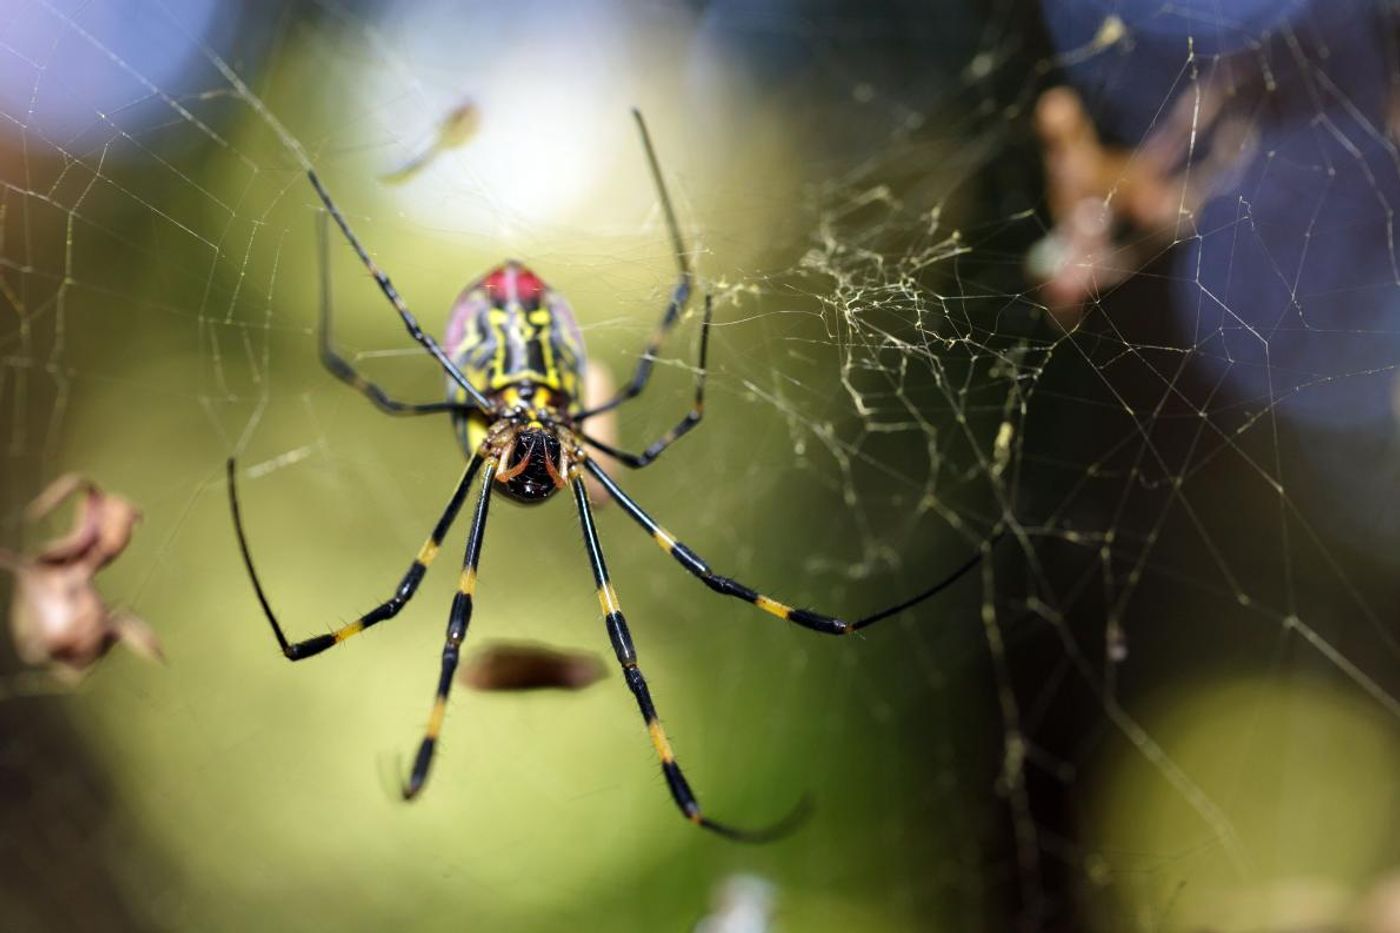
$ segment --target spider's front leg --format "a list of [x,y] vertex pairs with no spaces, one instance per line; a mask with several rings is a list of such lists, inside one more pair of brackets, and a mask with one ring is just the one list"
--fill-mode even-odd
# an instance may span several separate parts
[[748,602],[768,613],[808,629],[830,635],[849,635],[910,608],[943,591],[979,564],[990,547],[1001,537],[999,533],[990,538],[968,559],[925,590],[886,608],[850,621],[808,609],[792,606],[764,594],[734,579],[715,573],[702,558],[659,524],[606,473],[591,459],[583,464],[628,515],[642,527],[662,550],[673,557],[681,566],[715,592]]
[[465,469],[443,513],[391,597],[357,619],[331,632],[294,642],[288,640],[265,594],[253,564],[242,521],[236,486],[236,460],[230,456],[226,464],[229,496],[236,534],[245,566],[253,584],[256,596],[283,653],[289,660],[298,661],[314,656],[379,623],[396,616],[415,594],[428,568],[437,555],[442,541],[456,518],[472,480],[483,461],[481,455],[472,458]]
[[643,718],[673,800],[686,818],[697,825],[734,840],[750,842],[770,841],[788,833],[806,816],[805,800],[789,815],[771,826],[751,831],[737,828],[706,818],[675,757],[654,705],[647,682],[640,669],[634,643],[606,567],[581,472],[575,467],[571,472],[570,480],[575,496],[600,605],[613,649]]
[[414,798],[424,786],[444,719],[448,698],[472,612],[478,565],[490,499],[498,462],[493,451],[486,454],[481,489],[468,538],[458,590],[454,597],[447,626],[439,679],[425,734],[421,742],[409,777],[402,787],[402,794],[405,800]]

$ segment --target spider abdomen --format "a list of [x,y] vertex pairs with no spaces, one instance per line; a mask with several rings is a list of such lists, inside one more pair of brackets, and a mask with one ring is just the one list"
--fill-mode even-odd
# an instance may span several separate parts
[[[509,260],[491,270],[463,290],[450,312],[445,337],[446,350],[470,383],[486,397],[508,409],[518,407],[547,412],[558,420],[573,411],[579,397],[585,352],[581,334],[568,302],[521,262]],[[508,494],[522,502],[543,501],[556,487],[542,461],[529,466],[501,485]],[[479,449],[490,425],[486,416],[478,412],[454,415],[462,448],[469,456]],[[447,399],[464,405],[467,401],[466,390],[449,378]],[[557,462],[558,441],[553,440],[554,458],[550,463]],[[514,465],[505,463],[502,470],[509,473]]]
[[[508,388],[526,384],[549,390],[554,405],[565,410],[579,395],[585,352],[579,328],[567,301],[524,265],[512,259],[495,268],[464,289],[451,310],[446,332],[446,349],[470,382],[490,398]],[[465,401],[465,393],[455,382],[448,380],[449,399]]]

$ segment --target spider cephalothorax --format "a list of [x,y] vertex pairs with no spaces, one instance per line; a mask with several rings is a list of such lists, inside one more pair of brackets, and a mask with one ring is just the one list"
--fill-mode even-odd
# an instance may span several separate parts
[[[376,266],[313,171],[307,175],[325,207],[320,238],[323,279],[320,338],[321,359],[328,370],[386,412],[401,415],[450,413],[469,461],[441,516],[391,597],[361,617],[332,631],[296,642],[289,641],[263,593],[243,531],[235,485],[235,462],[228,460],[230,502],[242,555],[261,605],[284,655],[293,662],[309,658],[399,613],[416,592],[479,472],[482,477],[457,592],[450,611],[437,688],[426,731],[402,790],[405,798],[415,797],[426,781],[473,607],[479,556],[493,490],[520,502],[539,503],[567,485],[572,489],[608,638],[642,716],[672,798],[683,815],[693,823],[734,839],[757,841],[781,835],[794,824],[797,813],[761,831],[742,831],[705,817],[680,768],[659,719],[604,559],[584,478],[586,472],[661,549],[712,591],[747,602],[772,615],[823,634],[848,635],[933,596],[976,565],[987,545],[950,574],[910,599],[853,621],[790,606],[713,571],[701,557],[661,526],[586,454],[583,444],[604,452],[631,468],[643,468],[701,421],[712,304],[706,294],[692,407],[678,423],[639,454],[620,451],[589,436],[581,427],[585,421],[641,394],[664,336],[680,318],[691,293],[693,274],[641,113],[634,111],[680,272],[659,325],[647,343],[628,384],[612,398],[593,408],[583,408],[578,394],[584,357],[582,338],[566,301],[524,265],[508,260],[463,290],[449,315],[445,348],[422,330],[389,278]],[[415,340],[434,358],[449,380],[447,401],[419,403],[399,402],[361,374],[332,345],[326,271],[326,215],[333,219]]]

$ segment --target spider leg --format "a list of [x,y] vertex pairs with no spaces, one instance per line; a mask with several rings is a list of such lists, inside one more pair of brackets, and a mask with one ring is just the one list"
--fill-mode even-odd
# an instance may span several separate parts
[[289,660],[298,661],[318,654],[380,622],[394,617],[413,597],[429,566],[437,555],[441,543],[461,507],[467,490],[482,461],[480,456],[474,456],[467,466],[439,520],[391,597],[354,621],[331,632],[296,642],[289,642],[267,599],[254,568],[241,517],[235,482],[236,465],[233,457],[227,460],[228,487],[235,529],[241,553],[259,602],[283,653]]
[[617,407],[640,394],[646,386],[652,372],[655,357],[668,333],[677,321],[688,302],[692,289],[693,275],[669,194],[664,182],[657,157],[644,120],[639,110],[634,107],[632,112],[638,127],[650,170],[666,221],[678,270],[678,279],[663,314],[662,320],[649,338],[637,362],[631,379],[613,398],[594,408],[583,411],[574,418],[579,422]]
[[438,413],[445,411],[463,410],[469,407],[449,401],[426,403],[407,403],[392,398],[380,387],[363,376],[334,348],[331,319],[332,301],[329,268],[327,214],[321,212],[318,225],[318,256],[320,268],[320,286],[321,296],[319,322],[319,353],[322,364],[337,378],[365,396],[381,411],[395,415],[412,415]]
[[834,635],[848,635],[921,603],[947,588],[979,564],[994,538],[970,558],[927,589],[898,603],[853,621],[848,621],[803,608],[792,607],[765,595],[733,579],[716,574],[702,558],[658,524],[591,459],[584,462],[584,466],[603,486],[618,504],[648,533],[662,550],[674,557],[679,564],[715,592],[744,600],[773,615],[820,633]]
[[709,333],[712,315],[712,297],[707,293],[705,297],[705,307],[701,331],[698,366],[696,373],[694,402],[690,411],[673,427],[645,449],[641,454],[634,454],[619,450],[593,438],[581,431],[576,432],[585,441],[599,450],[614,457],[629,468],[640,469],[655,460],[665,449],[700,423],[704,413],[704,389],[707,372],[707,360]]
[[314,170],[308,169],[307,174],[311,184],[349,243],[399,315],[412,338],[426,349],[438,362],[443,369],[461,388],[474,407],[493,413],[497,407],[478,390],[451,360],[432,336],[424,332],[389,278],[376,264],[350,228],[348,222],[329,195]]
[[420,792],[426,780],[445,714],[448,697],[460,656],[460,650],[471,618],[478,564],[489,504],[498,461],[493,456],[486,458],[481,489],[468,538],[458,591],[454,597],[447,626],[439,680],[426,731],[415,758],[409,780],[401,787],[404,800],[411,800]]
[[572,483],[600,606],[604,614],[610,640],[628,686],[635,698],[661,765],[662,771],[675,804],[692,823],[734,840],[749,842],[769,841],[787,834],[804,818],[807,807],[804,801],[789,815],[771,826],[752,831],[740,829],[711,820],[703,815],[697,800],[682,772],[658,717],[647,683],[639,667],[635,647],[607,570],[582,477],[575,474]]

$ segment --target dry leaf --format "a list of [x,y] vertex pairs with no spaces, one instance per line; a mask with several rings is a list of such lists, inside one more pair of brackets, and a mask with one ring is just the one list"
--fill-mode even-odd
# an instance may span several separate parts
[[[1189,230],[1195,212],[1210,193],[1225,184],[1250,151],[1249,134],[1231,108],[1226,107],[1227,93],[1219,85],[1207,81],[1197,94],[1183,94],[1162,122],[1134,149],[1103,145],[1079,94],[1065,86],[1045,90],[1036,105],[1035,123],[1042,145],[1048,207],[1056,226],[1027,255],[1030,276],[1042,283],[1042,296],[1054,316],[1067,328],[1080,320],[1084,303],[1127,278]],[[1209,126],[1210,148],[1192,152],[1191,141]]]
[[450,110],[440,122],[433,137],[424,144],[410,157],[390,171],[381,176],[382,181],[389,184],[399,184],[411,179],[433,162],[442,152],[465,145],[474,137],[480,125],[480,112],[473,102],[467,101]]
[[126,550],[140,513],[128,500],[106,493],[85,477],[70,473],[53,482],[26,510],[26,522],[32,525],[78,494],[72,528],[64,535],[47,543],[31,556],[0,551],[0,566],[16,576],[10,615],[11,632],[20,658],[29,665],[50,665],[54,674],[69,682],[76,681],[120,640],[141,657],[162,661],[160,645],[151,629],[142,621],[126,613],[112,610],[98,593],[93,579],[96,573]]

